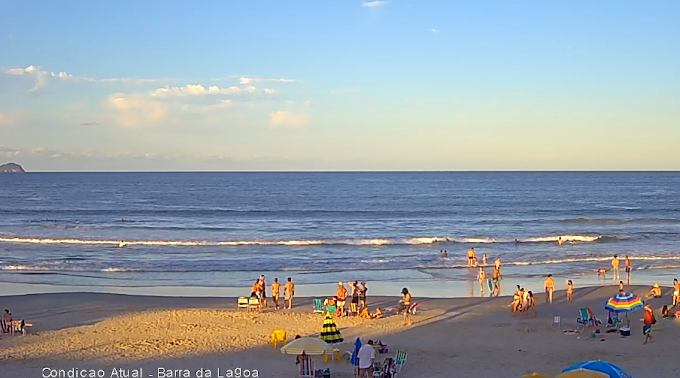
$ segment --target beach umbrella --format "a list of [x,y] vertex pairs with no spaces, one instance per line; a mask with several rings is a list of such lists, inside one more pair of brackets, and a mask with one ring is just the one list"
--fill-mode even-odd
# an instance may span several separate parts
[[588,370],[605,374],[605,377],[614,378],[633,378],[625,372],[619,367],[615,365],[602,361],[597,360],[595,361],[591,361],[583,362],[567,368],[562,371],[563,373],[581,370]]
[[575,370],[568,372],[562,373],[554,377],[556,378],[609,378],[609,375],[603,373],[585,369],[578,369],[580,370]]
[[604,309],[617,313],[626,313],[626,318],[628,321],[628,312],[630,312],[643,308],[644,304],[640,297],[632,293],[618,293],[607,301]]
[[342,336],[336,325],[330,312],[327,312],[325,317],[321,334],[320,338],[329,344],[340,343],[344,341]]
[[318,338],[305,337],[303,338],[296,339],[284,346],[280,349],[282,354],[295,355],[300,355],[304,353],[308,355],[319,355],[330,354],[334,351],[332,347],[324,341]]
[[360,338],[357,338],[354,344],[354,351],[351,357],[351,361],[352,365],[358,366],[358,357],[359,349],[361,348],[362,344]]

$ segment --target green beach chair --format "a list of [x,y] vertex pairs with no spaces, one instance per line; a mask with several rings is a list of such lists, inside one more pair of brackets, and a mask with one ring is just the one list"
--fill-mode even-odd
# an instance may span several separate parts
[[407,352],[405,351],[398,351],[395,357],[395,361],[397,372],[400,372],[403,366],[407,360]]
[[324,313],[322,300],[320,299],[314,299],[314,313]]

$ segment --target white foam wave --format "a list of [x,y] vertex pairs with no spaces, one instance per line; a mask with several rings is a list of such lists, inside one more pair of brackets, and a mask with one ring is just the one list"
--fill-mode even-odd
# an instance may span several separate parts
[[[450,242],[455,243],[478,244],[505,243],[513,243],[516,239],[505,239],[478,237],[459,238],[436,236],[426,236],[428,237],[396,238],[349,239],[321,239],[259,240],[216,241],[168,240],[125,240],[123,245],[130,246],[140,245],[145,246],[270,246],[303,246],[326,245],[358,245],[362,246],[403,245],[425,245]],[[11,243],[44,244],[98,245],[119,246],[122,242],[118,240],[66,239],[42,238],[0,237],[0,242]],[[525,243],[556,242],[560,239],[565,242],[593,242],[601,239],[605,236],[591,235],[556,235],[521,239],[517,240]],[[614,239],[624,239],[625,237],[615,236]]]

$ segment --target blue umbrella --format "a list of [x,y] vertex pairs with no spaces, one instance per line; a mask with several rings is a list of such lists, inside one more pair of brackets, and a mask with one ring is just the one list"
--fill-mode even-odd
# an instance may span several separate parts
[[576,370],[583,369],[594,371],[606,374],[611,378],[633,378],[617,366],[606,362],[597,360],[598,361],[591,361],[583,362],[567,368],[562,371],[562,373]]
[[362,344],[360,338],[357,338],[354,344],[355,348],[353,353],[351,357],[351,361],[352,365],[358,366],[359,362],[358,357],[359,349],[361,348]]

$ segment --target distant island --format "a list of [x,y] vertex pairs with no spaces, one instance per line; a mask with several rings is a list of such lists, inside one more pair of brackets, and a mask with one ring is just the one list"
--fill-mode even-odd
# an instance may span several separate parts
[[19,164],[13,163],[8,163],[6,164],[0,165],[0,173],[24,173],[25,171]]

